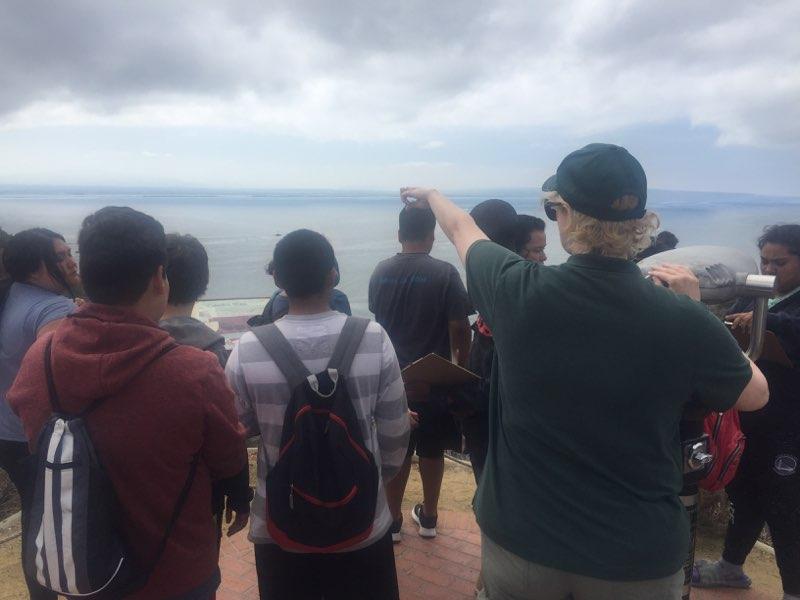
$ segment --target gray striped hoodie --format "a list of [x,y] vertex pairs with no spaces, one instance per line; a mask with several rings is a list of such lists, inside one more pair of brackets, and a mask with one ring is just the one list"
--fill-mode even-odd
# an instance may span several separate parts
[[[369,546],[385,535],[392,521],[386,500],[383,484],[397,474],[405,458],[409,435],[408,407],[396,354],[387,334],[379,324],[371,321],[358,349],[347,379],[348,391],[355,406],[365,443],[373,454],[381,474],[373,532],[367,540],[349,550],[354,550]],[[288,383],[268,353],[251,332],[242,337],[230,356],[226,368],[227,377],[236,395],[236,405],[240,420],[251,436],[261,436],[258,460],[256,492],[251,511],[250,540],[255,543],[271,543],[265,520],[266,502],[265,480],[269,470],[277,461],[285,412],[291,393]],[[311,373],[318,373],[325,369],[346,319],[346,315],[331,311],[315,315],[287,315],[275,323]]]

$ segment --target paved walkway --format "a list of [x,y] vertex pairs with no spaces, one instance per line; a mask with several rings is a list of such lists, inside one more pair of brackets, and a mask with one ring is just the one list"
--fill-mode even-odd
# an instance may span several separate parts
[[[442,511],[439,516],[438,535],[434,540],[426,540],[419,537],[413,523],[407,518],[403,529],[403,541],[395,546],[396,563],[398,572],[401,600],[471,600],[474,596],[474,586],[480,567],[480,535],[473,516],[469,513]],[[217,600],[258,600],[258,595],[252,546],[241,533],[223,542],[220,561],[223,577],[221,587],[217,594]],[[693,590],[692,600],[772,600],[770,596],[756,591],[726,590],[717,591],[705,590]]]

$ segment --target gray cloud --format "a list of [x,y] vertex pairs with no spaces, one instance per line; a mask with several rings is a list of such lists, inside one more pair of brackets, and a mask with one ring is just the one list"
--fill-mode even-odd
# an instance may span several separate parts
[[252,0],[147,2],[29,2],[5,3],[0,16],[0,121],[7,127],[28,127],[40,124],[128,124],[244,126],[328,138],[423,137],[437,127],[554,126],[573,133],[600,132],[638,123],[684,119],[718,128],[720,143],[765,145],[796,144],[800,139],[800,4],[793,0],[674,2],[591,0],[548,2],[462,0],[458,2],[281,0],[265,3]]

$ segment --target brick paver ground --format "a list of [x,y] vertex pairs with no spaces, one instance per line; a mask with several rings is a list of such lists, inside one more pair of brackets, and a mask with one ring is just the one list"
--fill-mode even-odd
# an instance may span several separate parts
[[[401,600],[471,600],[474,596],[474,586],[480,567],[480,535],[472,513],[442,511],[439,516],[438,537],[432,540],[421,539],[417,534],[415,524],[407,518],[403,528],[403,541],[395,546],[395,552]],[[253,550],[244,533],[240,533],[232,538],[226,538],[222,545],[220,563],[222,574],[222,584],[217,594],[217,600],[258,600]],[[727,590],[693,590],[692,600],[773,600],[770,596],[757,591]]]

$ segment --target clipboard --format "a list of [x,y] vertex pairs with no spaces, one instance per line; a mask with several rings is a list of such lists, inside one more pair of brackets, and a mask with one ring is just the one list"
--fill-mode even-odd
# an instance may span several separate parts
[[[774,363],[789,368],[794,368],[793,364],[786,353],[776,335],[770,331],[765,331],[763,348],[762,353],[757,362],[766,361]],[[750,334],[739,330],[734,330],[728,326],[729,330],[744,352],[748,349],[750,342]]]
[[476,382],[481,379],[478,375],[453,363],[433,352],[411,363],[401,371],[404,383],[424,383],[434,386],[452,386]]

